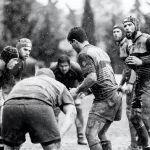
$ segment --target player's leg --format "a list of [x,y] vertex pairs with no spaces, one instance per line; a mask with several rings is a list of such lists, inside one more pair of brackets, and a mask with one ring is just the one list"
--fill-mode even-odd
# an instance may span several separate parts
[[22,146],[12,146],[4,145],[4,150],[20,150],[20,147]]
[[2,139],[2,132],[1,134],[2,126],[2,106],[4,102],[2,95],[2,90],[0,90],[0,150],[3,150],[4,148],[4,147]]
[[110,140],[107,139],[106,134],[106,133],[112,122],[111,122],[107,120],[102,130],[100,131],[98,135],[100,139],[101,142],[100,142],[102,146],[103,150],[112,150],[112,146]]
[[78,144],[85,145],[87,145],[86,138],[85,140],[84,127],[84,121],[83,117],[82,104],[81,103],[77,105],[76,103],[75,107],[76,105],[77,115],[75,122],[77,132]]
[[55,142],[57,143],[49,143],[41,144],[44,150],[56,150],[60,149],[60,142]]
[[137,109],[133,108],[135,109],[132,109],[131,121],[135,128],[137,132],[139,138],[141,142],[142,147],[144,148],[149,146],[149,137],[148,132],[145,126],[141,117],[141,109],[135,108]]
[[133,92],[131,93],[127,93],[126,96],[126,105],[127,103],[126,111],[127,119],[128,117],[129,128],[131,139],[131,145],[127,148],[130,150],[134,149],[134,150],[138,149],[138,143],[137,139],[138,139],[136,130],[133,125],[131,121],[130,122],[131,114],[131,106],[132,108],[131,104],[133,97]]
[[4,149],[7,150],[19,150],[21,146],[21,144],[25,142],[25,134],[27,133],[26,126],[24,124],[24,109],[23,105],[19,105],[15,103],[11,103],[15,101],[19,102],[17,101],[19,100],[12,100],[14,101],[9,101],[5,103],[3,107],[2,122],[2,136],[4,145]]
[[108,123],[106,119],[97,115],[93,114],[89,114],[89,116],[86,129],[86,135],[89,147],[90,147],[90,150],[102,150],[106,148],[106,144],[108,147],[108,142],[109,144],[108,140],[104,139],[106,140],[102,141],[102,142],[101,144],[99,137],[98,139],[98,134],[101,133],[101,139],[109,127],[111,123],[111,122]]

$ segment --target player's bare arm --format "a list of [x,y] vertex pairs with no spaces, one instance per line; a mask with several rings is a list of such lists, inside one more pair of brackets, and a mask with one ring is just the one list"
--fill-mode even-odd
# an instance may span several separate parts
[[93,86],[97,80],[97,76],[95,72],[90,72],[92,73],[89,73],[82,83],[82,84],[79,85],[77,89],[77,94],[79,94],[81,92],[86,92],[89,88]]
[[83,54],[79,56],[79,63],[81,67],[83,74],[85,78],[81,84],[77,87],[77,94],[80,94],[78,93],[86,91],[91,87],[92,87],[95,82],[97,81],[97,77],[95,68],[93,60],[87,55],[85,54]]

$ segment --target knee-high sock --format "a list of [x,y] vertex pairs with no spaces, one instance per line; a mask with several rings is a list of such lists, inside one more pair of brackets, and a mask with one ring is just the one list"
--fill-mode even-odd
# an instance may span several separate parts
[[148,140],[149,136],[147,130],[145,126],[143,126],[141,127],[135,130],[137,130],[137,133],[141,142],[141,144],[143,147],[147,147],[148,145]]
[[103,150],[112,150],[112,146],[110,141],[108,140],[106,141],[101,141],[101,143]]
[[102,144],[98,143],[97,144],[90,146],[90,150],[104,150],[101,145]]
[[1,126],[0,129],[0,150],[3,150],[4,148],[3,142],[1,134]]

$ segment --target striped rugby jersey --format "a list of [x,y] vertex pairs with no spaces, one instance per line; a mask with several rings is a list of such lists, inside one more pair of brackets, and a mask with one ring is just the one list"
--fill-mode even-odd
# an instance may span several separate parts
[[[136,73],[139,80],[142,81],[150,80],[150,55],[150,50],[147,49],[146,44],[147,39],[150,38],[150,35],[143,33],[141,33],[136,39],[130,47],[130,50],[129,51],[131,56],[135,56],[142,60],[143,64],[142,66],[132,66]],[[149,62],[149,63],[145,64],[147,63],[143,63],[145,62]]]
[[97,82],[91,87],[91,91],[92,91],[95,97],[95,101],[99,101],[104,100],[107,98],[110,98],[115,95],[115,94],[117,90],[118,86],[116,82],[113,70],[110,63],[111,63],[110,59],[106,52],[99,48],[89,44],[88,46],[87,44],[79,54],[78,57],[78,61],[81,67],[84,77],[88,76],[86,75],[92,72],[95,72],[97,76]]

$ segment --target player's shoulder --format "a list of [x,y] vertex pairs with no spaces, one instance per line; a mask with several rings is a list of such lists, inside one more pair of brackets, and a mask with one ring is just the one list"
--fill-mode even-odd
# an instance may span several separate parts
[[142,33],[139,37],[138,39],[137,37],[137,41],[142,42],[142,43],[146,42],[146,40],[150,38],[150,35],[146,33]]
[[79,64],[78,63],[74,61],[70,61],[70,65],[71,69],[74,69],[72,70],[76,71],[81,69]]
[[97,47],[94,46],[90,44],[87,45],[82,49],[78,55],[78,61],[84,57],[90,56],[94,55],[97,50]]
[[150,34],[144,33],[142,33],[142,37],[143,36],[147,38],[150,38]]
[[57,70],[58,66],[58,62],[53,62],[51,63],[49,68],[53,71]]
[[71,70],[78,76],[82,76],[82,73],[80,65],[76,62],[72,61],[70,62],[71,66],[71,69],[69,70]]

